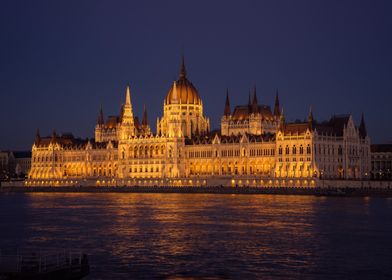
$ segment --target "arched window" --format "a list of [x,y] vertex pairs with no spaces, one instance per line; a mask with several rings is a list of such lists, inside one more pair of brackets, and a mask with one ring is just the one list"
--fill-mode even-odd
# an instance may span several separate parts
[[297,151],[295,144],[292,149],[292,153],[295,155]]
[[290,154],[289,153],[289,147],[287,144],[285,151],[286,155]]
[[309,144],[308,143],[307,147],[306,151],[307,149],[307,154],[311,154],[311,149]]
[[300,154],[302,155],[304,152],[303,146],[301,144],[300,149]]
[[282,146],[279,146],[279,150],[278,151],[279,155],[282,155]]

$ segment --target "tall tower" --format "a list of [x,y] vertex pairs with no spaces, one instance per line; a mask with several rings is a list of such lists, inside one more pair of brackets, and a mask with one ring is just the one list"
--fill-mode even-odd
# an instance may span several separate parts
[[225,102],[223,115],[221,118],[221,135],[229,135],[229,126],[231,118],[231,110],[229,98],[229,92],[227,88],[226,91],[226,100]]
[[281,114],[282,113],[280,109],[279,98],[278,89],[276,89],[276,94],[274,108],[274,115],[278,120]]
[[95,141],[98,142],[102,142],[103,140],[104,121],[104,118],[102,105],[101,105],[98,117],[97,123],[95,129]]
[[128,84],[126,88],[126,93],[125,104],[124,104],[121,118],[120,133],[120,139],[123,140],[129,139],[129,137],[134,136],[136,135],[136,131],[134,121],[133,111],[132,106],[131,99],[130,95],[131,95],[130,87]]

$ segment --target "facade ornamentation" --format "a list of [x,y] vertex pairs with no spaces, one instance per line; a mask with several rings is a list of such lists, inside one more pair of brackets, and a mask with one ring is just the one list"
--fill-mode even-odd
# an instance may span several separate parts
[[157,119],[157,132],[153,134],[148,123],[147,112],[145,107],[141,123],[133,113],[131,87],[127,85],[125,93],[125,103],[121,107],[119,116],[109,116],[105,121],[102,106],[99,112],[98,120],[95,129],[95,139],[79,139],[67,134],[59,135],[55,132],[49,137],[41,137],[38,132],[32,148],[32,163],[27,184],[40,185],[48,181],[67,184],[84,180],[94,180],[99,184],[111,182],[116,185],[141,183],[136,180],[149,180],[154,184],[170,179],[189,184],[222,178],[235,182],[254,180],[268,180],[277,178],[311,180],[316,178],[347,179],[358,179],[367,178],[370,173],[370,143],[363,118],[358,128],[350,115],[333,116],[330,120],[323,122],[315,122],[311,109],[307,120],[302,122],[287,123],[276,92],[274,108],[259,103],[255,87],[249,98],[248,104],[243,106],[230,107],[229,93],[227,90],[220,131],[210,131],[210,120],[204,114],[202,100],[196,88],[188,79],[183,58],[181,65],[179,79],[173,83],[164,100],[162,118]]

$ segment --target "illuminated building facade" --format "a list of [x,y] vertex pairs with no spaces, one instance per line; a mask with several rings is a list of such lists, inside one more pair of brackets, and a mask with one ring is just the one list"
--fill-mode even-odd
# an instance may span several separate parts
[[307,122],[287,123],[279,103],[279,97],[277,92],[273,109],[269,106],[258,103],[256,89],[245,106],[237,106],[231,111],[229,96],[227,91],[220,131],[210,131],[210,120],[204,114],[202,100],[195,86],[188,79],[183,59],[181,66],[179,79],[173,83],[164,100],[162,118],[157,119],[157,131],[154,135],[149,125],[145,107],[141,123],[133,113],[130,87],[126,86],[125,103],[121,108],[119,116],[111,116],[105,121],[101,107],[95,131],[95,139],[89,140],[75,138],[71,135],[58,135],[54,132],[50,137],[41,137],[38,131],[32,149],[32,164],[27,184],[43,184],[47,181],[68,184],[89,180],[93,180],[100,184],[130,185],[145,182],[152,184],[166,184],[168,180],[176,180],[185,184],[214,184],[223,181],[260,184],[265,181],[278,178],[307,180],[317,178],[365,179],[370,173],[370,143],[363,118],[358,128],[350,115],[334,116],[328,121],[320,123],[315,121],[311,110]]

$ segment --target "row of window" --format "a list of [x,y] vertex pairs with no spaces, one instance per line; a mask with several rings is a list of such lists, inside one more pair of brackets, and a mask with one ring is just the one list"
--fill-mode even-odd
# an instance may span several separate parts
[[[291,149],[291,154],[296,155],[298,151],[299,154],[304,154],[304,149],[303,145],[300,145],[297,150],[297,146],[295,145],[293,145]],[[288,155],[290,154],[290,147],[287,145],[286,144],[285,150],[285,154]],[[309,144],[308,144],[306,148],[306,154],[311,154],[311,148]],[[281,155],[283,154],[283,147],[280,145],[278,149],[278,154]]]
[[250,156],[274,156],[275,154],[275,150],[273,149],[251,149],[250,152]]
[[[285,162],[291,162],[289,161],[296,162],[297,162],[297,158],[293,157],[295,158],[291,158],[287,157],[286,159],[285,157]],[[298,160],[298,162],[304,162],[304,158],[302,157],[301,156]],[[311,157],[307,157],[306,160],[306,161],[310,162],[308,161],[311,161]],[[283,159],[282,158],[278,158],[278,162],[283,162]]]
[[[154,172],[154,167],[141,167],[137,168],[137,167],[132,168],[133,167],[129,168],[129,173],[133,173],[132,172],[136,173],[140,172],[138,173],[146,172],[144,173],[150,172]],[[155,167],[155,172],[159,172],[160,170],[160,168],[159,167]]]

